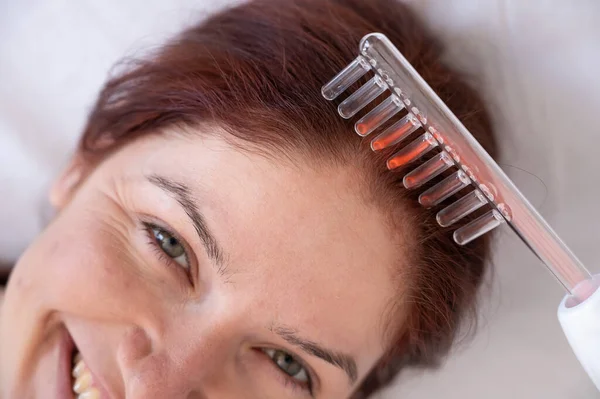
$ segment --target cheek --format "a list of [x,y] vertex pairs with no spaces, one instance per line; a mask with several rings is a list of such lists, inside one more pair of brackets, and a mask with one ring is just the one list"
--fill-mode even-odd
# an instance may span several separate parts
[[22,261],[23,267],[15,283],[27,287],[27,291],[33,291],[43,307],[67,313],[82,314],[93,317],[114,319],[124,317],[135,308],[139,308],[144,304],[147,309],[157,301],[150,301],[148,297],[152,296],[148,289],[160,283],[148,284],[148,277],[142,270],[143,263],[131,239],[134,229],[130,222],[123,218],[117,218],[112,211],[90,213],[73,207],[68,209],[53,222],[28,251]]

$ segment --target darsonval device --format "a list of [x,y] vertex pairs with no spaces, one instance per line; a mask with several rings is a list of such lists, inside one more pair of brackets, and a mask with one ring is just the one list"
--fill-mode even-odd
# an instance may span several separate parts
[[[559,306],[558,318],[575,355],[600,391],[600,289],[600,275],[593,277],[454,114],[450,110],[387,37],[379,33],[372,33],[363,38],[359,47],[359,56],[322,88],[322,95],[328,100],[334,100],[365,75],[371,76],[369,80],[340,103],[337,110],[344,119],[352,118],[371,102],[377,104],[373,109],[358,119],[354,126],[356,133],[363,137],[372,138],[370,144],[373,152],[389,148],[398,149],[387,161],[387,169],[404,172],[403,183],[408,190],[418,190],[427,183],[418,200],[423,207],[432,208],[444,202],[445,206],[437,212],[436,220],[441,227],[457,226],[453,234],[456,245],[464,245],[502,224],[507,224],[540,259],[566,290],[567,294]],[[476,211],[480,216],[460,225],[462,220]],[[428,158],[417,167],[410,167],[413,161]],[[450,198],[459,198],[447,205]]]

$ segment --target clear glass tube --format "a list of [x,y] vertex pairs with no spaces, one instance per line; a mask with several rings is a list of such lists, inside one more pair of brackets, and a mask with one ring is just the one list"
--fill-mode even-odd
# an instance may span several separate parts
[[405,166],[421,157],[438,145],[437,141],[433,137],[430,133],[425,133],[394,154],[387,162],[387,167],[391,170]]
[[438,154],[420,166],[404,176],[403,181],[405,188],[410,189],[416,188],[426,183],[448,169],[454,164],[450,156],[444,151],[443,151]]
[[446,227],[451,225],[480,208],[488,202],[485,197],[477,188],[475,190],[438,212],[436,219],[439,225],[443,227]]
[[460,170],[446,178],[439,183],[427,190],[419,196],[419,203],[425,207],[428,208],[435,206],[451,196],[455,194],[463,188],[470,184],[470,180],[462,170]]
[[421,126],[420,122],[413,115],[409,113],[397,122],[395,123],[380,134],[371,142],[371,148],[373,151],[377,151],[399,143],[415,131]]
[[338,107],[338,112],[344,119],[348,119],[352,117],[386,90],[388,86],[379,76],[375,76],[362,86],[355,92],[343,101]]
[[380,104],[360,119],[355,125],[355,129],[356,133],[363,137],[368,135],[376,129],[386,122],[404,108],[404,106],[400,99],[396,95],[391,95]]
[[453,233],[453,237],[456,243],[460,245],[464,245],[497,227],[504,222],[504,219],[498,211],[494,209],[483,215],[466,225],[458,229]]
[[336,98],[370,70],[370,65],[361,55],[354,60],[322,88],[322,96],[328,100],[332,100]]

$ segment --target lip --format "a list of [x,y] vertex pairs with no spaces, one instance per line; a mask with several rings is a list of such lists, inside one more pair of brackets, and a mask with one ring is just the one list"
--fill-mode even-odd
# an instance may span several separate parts
[[59,362],[57,370],[58,370],[59,376],[57,387],[56,397],[60,399],[72,399],[73,397],[71,385],[72,355],[75,346],[74,342],[67,329],[63,328],[61,331],[61,338],[59,344]]

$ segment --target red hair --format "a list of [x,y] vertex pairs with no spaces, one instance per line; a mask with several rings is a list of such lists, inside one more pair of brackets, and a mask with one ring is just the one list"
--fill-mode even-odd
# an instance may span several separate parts
[[373,154],[366,143],[353,133],[352,121],[345,121],[338,116],[334,106],[321,98],[320,87],[355,57],[361,36],[374,31],[385,33],[488,151],[495,156],[496,148],[489,121],[479,96],[441,62],[442,48],[407,7],[393,0],[256,0],[221,12],[185,31],[146,59],[130,64],[128,69],[107,83],[91,113],[80,144],[80,155],[91,167],[124,143],[146,134],[160,134],[162,129],[176,125],[191,127],[210,124],[222,127],[235,142],[254,150],[274,154],[298,154],[312,160],[360,165],[373,196],[392,213],[399,230],[411,231],[405,258],[398,261],[405,267],[394,271],[399,282],[398,295],[385,318],[389,320],[388,352],[363,382],[357,396],[366,396],[387,383],[405,366],[435,366],[448,351],[456,336],[460,321],[474,309],[477,290],[482,281],[488,249],[487,239],[479,239],[465,247],[455,246],[449,230],[441,229],[435,222],[435,210],[421,209],[413,195],[402,188],[401,175],[387,171],[383,161],[387,153]]

